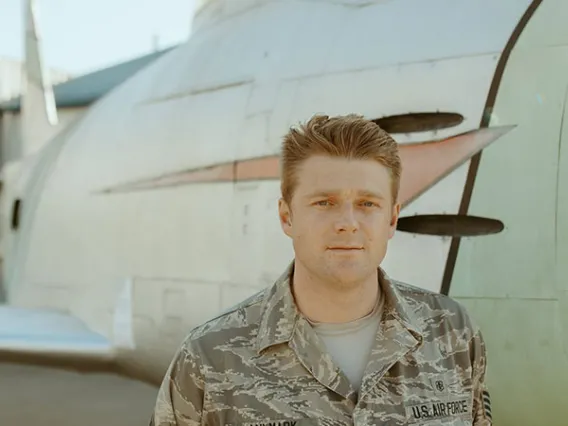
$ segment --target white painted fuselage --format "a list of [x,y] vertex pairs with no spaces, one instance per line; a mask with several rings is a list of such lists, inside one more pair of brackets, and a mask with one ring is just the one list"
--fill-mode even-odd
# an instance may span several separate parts
[[[289,127],[318,113],[335,114],[358,113],[370,118],[412,113],[446,111],[463,115],[462,123],[438,130],[394,135],[401,145],[444,139],[483,128],[509,124],[515,127],[483,150],[477,173],[473,173],[469,157],[404,207],[401,216],[464,213],[463,206],[471,201],[470,213],[503,221],[505,228],[500,234],[462,239],[457,250],[451,237],[397,231],[383,266],[392,277],[435,291],[445,290],[465,304],[486,332],[490,362],[488,381],[493,390],[495,416],[502,425],[558,424],[568,371],[566,327],[566,266],[560,266],[561,254],[568,260],[568,188],[566,155],[557,155],[567,134],[560,128],[568,81],[568,54],[567,5],[560,1],[534,2],[529,0],[429,1],[210,1],[201,7],[190,41],[169,52],[95,104],[81,120],[47,144],[4,205],[5,216],[11,217],[14,199],[22,200],[18,230],[4,223],[5,281],[9,304],[21,308],[62,310],[119,348],[117,359],[160,380],[173,352],[190,329],[274,281],[294,257],[290,240],[281,232],[276,209],[280,191],[278,179],[177,181],[153,187],[164,176],[221,164],[278,155],[282,136]],[[506,336],[522,336],[528,332],[542,335],[540,347],[511,343]],[[540,219],[538,206],[548,206],[546,220],[556,217],[556,225],[531,229]],[[144,181],[149,183],[143,189],[115,191],[107,189]],[[557,182],[566,190],[562,194],[549,186]],[[548,368],[559,380],[544,373]],[[558,397],[549,392],[551,382]]]

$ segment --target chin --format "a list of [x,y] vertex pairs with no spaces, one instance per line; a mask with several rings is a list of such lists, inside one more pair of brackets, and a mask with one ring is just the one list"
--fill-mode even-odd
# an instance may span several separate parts
[[337,282],[348,285],[353,285],[365,280],[374,272],[374,268],[369,265],[358,262],[334,262],[328,265],[328,271],[330,276]]

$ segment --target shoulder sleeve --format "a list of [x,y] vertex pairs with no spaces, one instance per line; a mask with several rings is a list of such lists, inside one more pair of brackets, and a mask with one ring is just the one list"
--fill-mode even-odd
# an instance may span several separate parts
[[470,343],[473,383],[473,426],[492,426],[491,402],[489,393],[485,381],[487,360],[485,343],[481,331],[476,329]]
[[176,353],[166,373],[159,389],[156,403],[149,426],[197,426],[201,425],[204,391],[204,383],[199,353],[191,341],[187,340]]

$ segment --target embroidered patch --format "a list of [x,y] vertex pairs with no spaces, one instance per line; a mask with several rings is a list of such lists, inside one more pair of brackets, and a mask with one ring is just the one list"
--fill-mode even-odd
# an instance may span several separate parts
[[242,423],[241,426],[296,426],[298,421],[294,420],[266,420],[268,421],[256,422],[252,422]]
[[491,406],[490,396],[488,391],[484,390],[482,393],[483,397],[483,401],[485,414],[489,419],[492,419]]
[[443,402],[439,401],[412,405],[407,407],[406,408],[407,417],[413,421],[438,420],[471,415],[471,409],[468,398],[458,399]]

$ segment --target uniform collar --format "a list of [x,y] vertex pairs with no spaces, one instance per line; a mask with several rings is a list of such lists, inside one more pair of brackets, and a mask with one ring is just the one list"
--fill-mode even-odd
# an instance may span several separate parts
[[260,326],[257,340],[259,353],[271,346],[283,343],[289,342],[293,335],[297,322],[301,315],[295,303],[290,283],[294,268],[294,261],[292,261],[281,276],[277,279],[273,286],[269,288],[263,302],[262,312]]
[[[294,262],[293,260],[281,276],[277,279],[273,286],[269,288],[263,301],[262,311],[259,331],[257,339],[257,348],[259,353],[271,346],[291,341],[299,321],[303,320],[300,328],[304,327],[305,320],[297,308],[292,292],[290,282],[294,269]],[[403,296],[383,269],[379,267],[379,282],[381,286],[382,293],[385,298],[385,317],[395,320],[419,342],[423,341],[422,328],[422,322],[417,316],[410,300]]]
[[390,317],[396,320],[408,331],[412,334],[415,339],[421,343],[424,337],[423,332],[424,320],[417,315],[417,311],[416,302],[403,295],[397,285],[395,285],[396,281],[390,278],[382,268],[378,268],[379,276],[379,281],[382,293],[385,298],[385,316],[387,319]]

